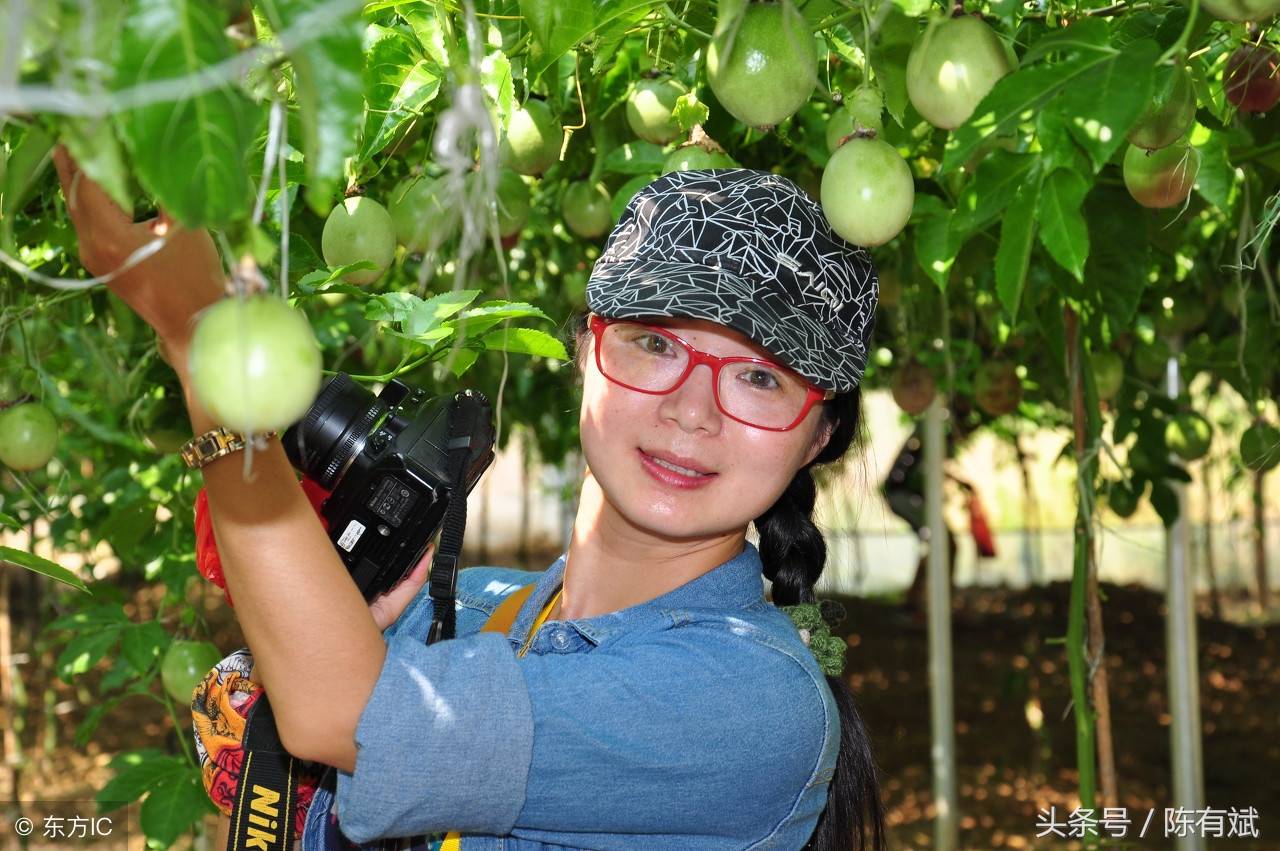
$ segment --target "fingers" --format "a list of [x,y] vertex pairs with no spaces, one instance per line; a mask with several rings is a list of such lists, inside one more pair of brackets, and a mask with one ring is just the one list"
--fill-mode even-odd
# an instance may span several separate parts
[[68,212],[78,230],[85,224],[90,223],[109,237],[121,235],[133,224],[132,215],[119,206],[99,185],[84,174],[67,151],[63,145],[57,145],[53,157],[67,203]]

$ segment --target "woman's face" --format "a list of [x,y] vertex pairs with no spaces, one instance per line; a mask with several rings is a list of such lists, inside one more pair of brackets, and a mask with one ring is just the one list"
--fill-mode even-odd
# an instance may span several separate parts
[[[675,391],[665,395],[642,394],[609,381],[598,369],[593,351],[594,339],[590,337],[581,361],[585,391],[580,416],[582,446],[590,470],[603,492],[607,507],[634,528],[667,539],[691,539],[741,532],[778,499],[797,471],[820,452],[830,434],[820,405],[814,405],[797,428],[782,432],[757,429],[723,415],[715,403],[710,369],[700,364]],[[739,356],[777,359],[737,331],[703,320],[659,319],[647,323],[665,327],[697,349],[721,357]],[[693,477],[665,468],[664,462],[701,473]]]

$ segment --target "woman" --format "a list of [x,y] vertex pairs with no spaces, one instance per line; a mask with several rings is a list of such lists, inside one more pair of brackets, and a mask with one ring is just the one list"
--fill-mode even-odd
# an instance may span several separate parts
[[[815,495],[810,466],[839,459],[858,432],[859,388],[874,318],[877,283],[867,254],[834,238],[817,205],[789,181],[772,174],[739,169],[667,174],[635,195],[610,238],[588,284],[589,324],[579,336],[582,447],[589,466],[568,553],[541,575],[482,567],[461,572],[457,639],[425,646],[431,611],[422,568],[368,608],[322,530],[277,441],[255,458],[255,480],[244,482],[238,461],[217,461],[203,470],[227,585],[285,746],[297,757],[336,768],[336,791],[318,790],[305,819],[304,848],[453,831],[445,847],[687,849],[882,847],[882,816],[869,742],[833,658],[818,662],[819,636],[804,638],[779,606],[811,602],[826,550],[811,515]],[[192,315],[222,295],[221,273],[207,235],[182,232],[158,256],[111,285],[156,329],[183,381]],[[59,166],[89,271],[105,272],[158,226],[134,225],[60,156]],[[509,635],[477,631],[502,599],[534,582]],[[187,391],[196,435],[215,425]],[[759,551],[745,540],[752,522],[760,534]],[[762,576],[773,580],[773,604],[764,599]]]

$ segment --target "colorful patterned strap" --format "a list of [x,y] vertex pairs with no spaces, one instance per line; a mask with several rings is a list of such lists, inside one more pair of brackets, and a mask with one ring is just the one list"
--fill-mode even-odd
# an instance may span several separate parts
[[[203,784],[211,800],[223,815],[232,816],[245,766],[246,751],[244,747],[247,720],[253,707],[265,693],[262,685],[252,680],[253,657],[247,648],[242,648],[219,661],[195,689],[191,705],[196,747],[200,762]],[[319,763],[298,761],[298,779],[292,831],[294,840],[300,838],[315,790],[323,778],[326,767]],[[524,603],[536,588],[531,583],[512,593],[496,607],[480,631],[506,633],[514,623]],[[458,832],[449,832],[440,851],[459,851],[461,836]]]

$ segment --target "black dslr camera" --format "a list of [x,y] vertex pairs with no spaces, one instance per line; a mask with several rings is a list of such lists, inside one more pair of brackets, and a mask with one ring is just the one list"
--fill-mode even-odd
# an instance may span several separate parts
[[[470,389],[446,398],[429,398],[425,392],[393,379],[376,397],[342,372],[328,381],[305,416],[286,430],[282,441],[291,464],[331,493],[320,508],[333,542],[366,601],[389,589],[414,568],[441,527],[450,500],[464,499],[493,460],[494,432],[491,407],[484,395]],[[459,490],[450,473],[450,445],[468,449]]]

